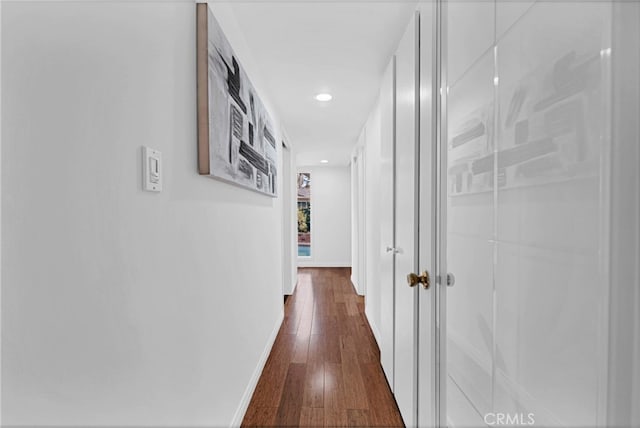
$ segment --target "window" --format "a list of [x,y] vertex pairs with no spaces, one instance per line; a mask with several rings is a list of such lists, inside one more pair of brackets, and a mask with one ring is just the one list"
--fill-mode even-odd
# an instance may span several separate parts
[[297,188],[297,213],[298,235],[298,257],[311,257],[311,213],[310,192],[311,182],[310,173],[298,173]]

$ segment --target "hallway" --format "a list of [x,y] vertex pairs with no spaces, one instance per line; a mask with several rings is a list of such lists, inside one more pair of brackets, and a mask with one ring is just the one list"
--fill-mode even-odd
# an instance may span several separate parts
[[640,0],[72,0],[0,0],[0,427],[59,428],[112,427],[363,427],[470,428],[526,427],[640,428],[640,161]]
[[404,426],[379,363],[379,350],[364,314],[364,299],[356,294],[349,280],[350,269],[344,268],[308,268],[299,270],[296,291],[285,303],[285,317],[246,414],[242,426],[361,426],[383,426],[387,427]]

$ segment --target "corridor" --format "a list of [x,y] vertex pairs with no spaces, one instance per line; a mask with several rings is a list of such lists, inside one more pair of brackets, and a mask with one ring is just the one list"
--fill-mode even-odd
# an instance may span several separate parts
[[640,0],[54,0],[38,1],[0,0],[0,428],[166,427],[185,428],[293,427],[538,428],[640,428]]
[[356,427],[383,426],[387,427],[404,426],[379,363],[379,351],[364,313],[364,298],[357,295],[349,279],[350,268],[308,268],[299,270],[296,291],[285,303],[285,317],[246,414],[242,426],[349,426]]

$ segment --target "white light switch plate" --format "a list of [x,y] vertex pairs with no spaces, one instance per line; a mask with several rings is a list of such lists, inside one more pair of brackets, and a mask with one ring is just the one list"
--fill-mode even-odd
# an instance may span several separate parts
[[143,154],[142,159],[143,165],[142,169],[143,173],[143,189],[147,191],[156,192],[160,192],[162,189],[162,175],[163,171],[162,160],[162,152],[147,147],[143,147]]

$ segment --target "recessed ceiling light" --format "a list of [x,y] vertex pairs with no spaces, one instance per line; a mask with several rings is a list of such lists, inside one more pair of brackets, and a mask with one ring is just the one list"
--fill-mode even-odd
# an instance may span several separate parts
[[319,162],[325,164],[329,162],[328,160],[324,159]]
[[332,99],[332,95],[327,93],[320,93],[315,96],[316,100],[326,102],[326,101],[330,101]]

